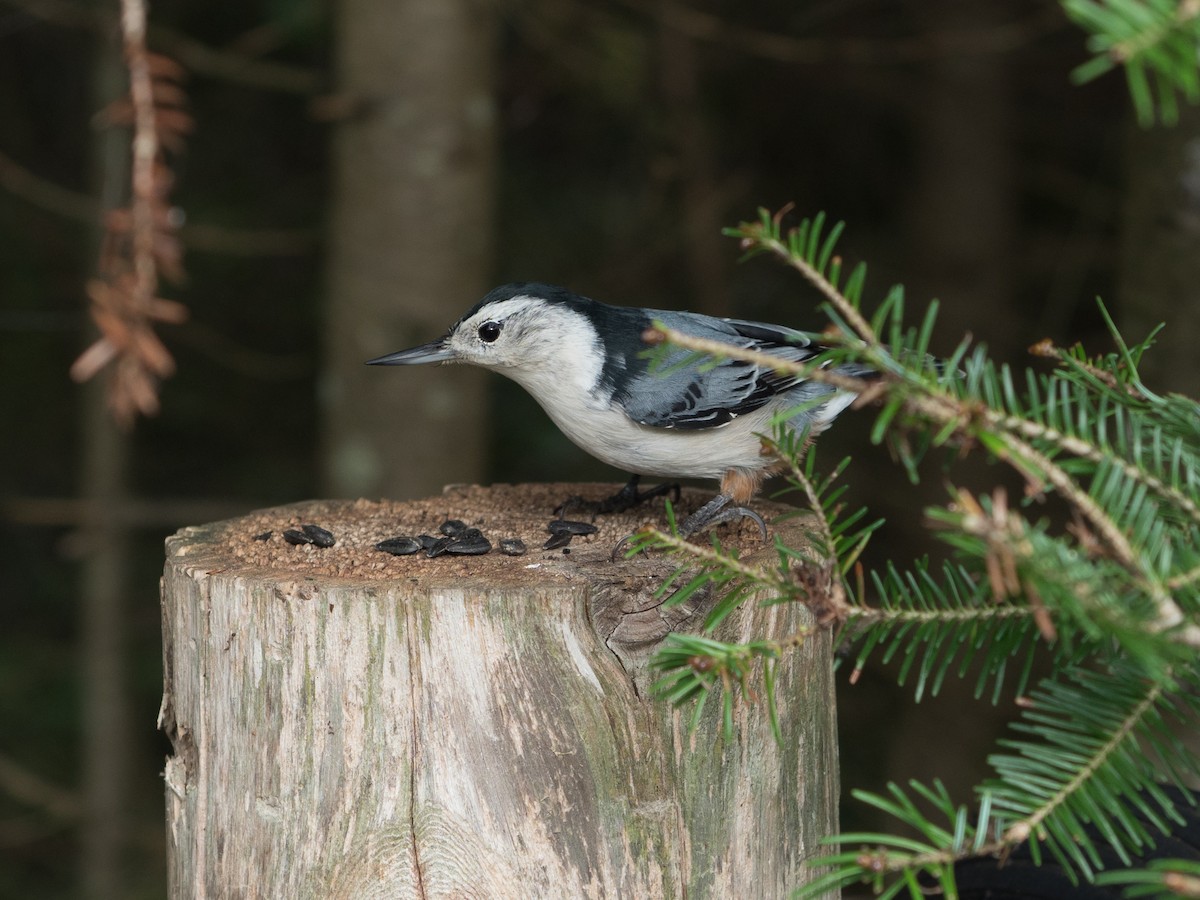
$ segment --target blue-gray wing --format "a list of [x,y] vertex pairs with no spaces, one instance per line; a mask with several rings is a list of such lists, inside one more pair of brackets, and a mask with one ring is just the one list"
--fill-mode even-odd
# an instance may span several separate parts
[[[648,426],[683,429],[701,429],[722,426],[738,416],[760,408],[782,393],[796,386],[801,379],[782,375],[769,368],[738,360],[727,360],[714,364],[710,357],[679,364],[691,355],[689,351],[673,349],[664,358],[627,379],[614,398],[635,421]],[[719,341],[800,362],[810,359],[825,349],[811,335],[769,324],[667,311],[652,311],[652,317],[668,327],[692,336]]]

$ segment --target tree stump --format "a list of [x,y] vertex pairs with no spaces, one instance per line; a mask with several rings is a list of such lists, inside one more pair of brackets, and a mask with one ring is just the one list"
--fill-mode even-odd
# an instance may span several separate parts
[[[168,539],[163,601],[165,690],[160,722],[175,747],[165,770],[171,898],[278,898],[781,897],[813,875],[802,863],[835,828],[838,790],[834,695],[829,634],[818,629],[779,666],[776,688],[783,742],[774,741],[763,702],[737,704],[733,739],[723,737],[720,703],[709,703],[693,732],[684,713],[651,696],[646,662],[671,630],[699,630],[710,596],[666,610],[653,592],[678,563],[658,553],[612,562],[612,544],[645,521],[663,522],[661,500],[631,514],[599,517],[600,533],[542,551],[552,507],[573,492],[599,498],[614,490],[605,484],[451,487],[441,496],[411,503],[308,502],[182,531]],[[386,537],[431,533],[448,517],[480,527],[493,544],[515,535],[530,548],[525,556],[390,556],[373,548]],[[790,634],[812,621],[800,604],[760,605],[749,600],[723,624],[717,636],[731,641]],[[772,565],[778,558],[754,527],[720,531],[751,564]],[[338,542],[330,548],[286,543],[281,532],[304,523],[322,525]],[[794,518],[771,529],[792,547],[803,544],[803,520]],[[681,512],[707,498],[685,491]],[[768,516],[786,509],[762,503]]]

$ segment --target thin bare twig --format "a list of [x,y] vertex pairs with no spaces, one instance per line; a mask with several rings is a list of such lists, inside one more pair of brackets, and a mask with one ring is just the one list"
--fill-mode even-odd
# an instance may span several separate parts
[[1066,27],[1061,12],[1053,6],[1039,8],[1028,16],[1006,23],[963,29],[945,30],[905,38],[871,39],[849,39],[824,36],[802,37],[748,27],[726,18],[677,2],[646,5],[633,0],[621,0],[622,5],[639,14],[653,13],[664,26],[678,31],[697,41],[729,47],[759,58],[796,65],[842,62],[860,65],[894,65],[958,55],[975,55],[1007,53],[1028,46],[1030,41]]
[[[178,237],[189,250],[241,257],[301,255],[313,251],[318,241],[318,233],[311,229],[244,228],[192,222],[183,224],[178,230]],[[8,156],[0,152],[0,188],[42,209],[66,219],[92,225],[102,215],[102,207],[94,197],[61,186],[37,175]]]
[[82,813],[83,802],[76,793],[51,782],[6,755],[0,755],[0,791],[22,803],[40,808],[56,818],[76,820]]
[[67,219],[94,224],[101,213],[100,204],[92,197],[63,187],[36,175],[4,154],[0,152],[0,188],[35,205],[40,208]]
[[[152,25],[147,28],[148,41],[158,50],[175,58],[190,71],[211,77],[262,89],[301,94],[315,94],[321,90],[323,79],[318,72],[289,64],[252,59],[244,55],[215,49],[179,32],[164,27]],[[0,0],[4,3],[44,22],[61,27],[86,29],[109,35],[117,28],[119,17],[100,7],[88,7],[70,0]]]
[[245,499],[199,499],[183,498],[125,499],[116,503],[74,498],[30,497],[13,497],[0,501],[0,518],[21,526],[86,528],[101,523],[107,526],[119,526],[131,528],[176,528],[190,522],[204,522],[232,518],[248,507]]

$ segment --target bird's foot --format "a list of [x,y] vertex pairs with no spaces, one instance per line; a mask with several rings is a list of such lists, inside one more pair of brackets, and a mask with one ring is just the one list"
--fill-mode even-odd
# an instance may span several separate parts
[[[678,536],[685,538],[711,527],[740,518],[750,518],[758,527],[762,538],[765,542],[768,537],[768,529],[762,516],[750,508],[736,505],[731,507],[732,497],[726,494],[720,494],[687,517],[678,527]],[[625,550],[630,541],[635,538],[636,534],[624,536],[612,549],[612,559],[617,559]]]
[[671,494],[676,503],[680,497],[680,485],[676,483],[661,484],[645,490],[639,490],[640,475],[633,475],[627,484],[616,493],[599,501],[590,501],[578,496],[570,497],[554,510],[556,515],[564,517],[569,510],[581,509],[596,515],[613,514],[623,512],[651,499]]
[[757,524],[762,538],[765,542],[768,536],[767,526],[761,515],[748,507],[740,506],[730,506],[732,499],[728,494],[720,494],[685,519],[678,529],[680,536],[685,538],[716,525],[739,518],[749,518]]

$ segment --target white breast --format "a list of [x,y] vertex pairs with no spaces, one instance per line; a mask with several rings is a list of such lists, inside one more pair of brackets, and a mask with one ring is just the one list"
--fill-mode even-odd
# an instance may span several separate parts
[[625,472],[671,478],[719,478],[730,468],[758,469],[766,466],[772,461],[761,454],[761,441],[754,432],[769,434],[772,410],[766,407],[752,414],[740,417],[721,427],[701,430],[683,430],[645,426],[630,420],[621,409],[596,400],[592,386],[585,387],[574,379],[548,380],[514,377],[538,402],[557,426],[570,440],[593,456]]

